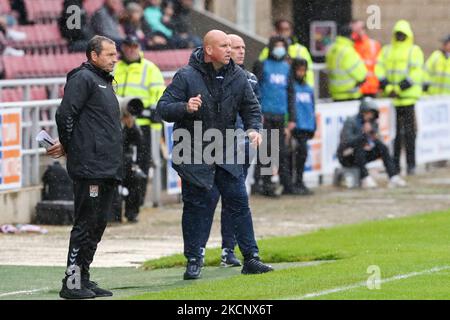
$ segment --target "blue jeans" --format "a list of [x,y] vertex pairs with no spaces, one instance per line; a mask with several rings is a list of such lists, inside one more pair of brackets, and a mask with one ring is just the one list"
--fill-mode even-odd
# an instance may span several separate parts
[[217,166],[215,176],[215,182],[213,188],[210,190],[196,186],[182,179],[182,196],[184,204],[183,211],[182,224],[184,244],[184,253],[187,259],[201,259],[201,255],[200,248],[204,246],[209,236],[213,215],[220,195],[224,204],[223,214],[227,215],[228,232],[233,240],[235,235],[239,248],[245,259],[249,259],[259,252],[254,235],[253,224],[246,191],[244,173],[238,179],[225,170]]
[[[222,245],[222,249],[234,249],[236,245],[233,222],[230,214],[227,209],[227,204],[222,200],[221,219],[221,227]],[[211,196],[209,210],[208,222],[203,233],[204,237],[201,243],[201,247],[205,248],[209,238],[212,225],[217,204],[220,198],[220,192],[215,185],[211,191],[210,196]],[[246,181],[249,165],[247,164],[243,165],[244,177],[244,183]]]

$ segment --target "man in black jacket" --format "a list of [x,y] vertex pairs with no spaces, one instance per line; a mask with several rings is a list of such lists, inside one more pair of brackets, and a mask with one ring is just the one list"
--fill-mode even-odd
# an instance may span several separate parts
[[[196,131],[217,130],[225,137],[226,130],[235,130],[237,113],[241,116],[245,129],[250,131],[247,136],[254,147],[261,143],[261,113],[259,104],[247,79],[245,72],[230,59],[231,51],[231,42],[224,32],[217,30],[212,30],[205,35],[203,48],[195,49],[190,59],[189,65],[179,70],[158,103],[157,110],[165,121],[174,122],[174,151],[173,166],[180,176],[182,181],[183,213],[182,224],[184,243],[184,253],[188,261],[184,279],[199,279],[201,271],[201,245],[210,210],[213,189],[217,188],[233,220],[237,242],[244,258],[243,274],[263,273],[274,270],[260,261],[253,229],[253,225],[246,191],[242,164],[238,164],[234,161],[207,161],[203,156],[199,159],[198,144],[202,149],[221,142],[210,143],[198,140]],[[176,159],[176,150],[179,144],[187,147],[183,151],[183,159]],[[223,156],[234,146],[234,142],[230,145],[224,141]],[[178,141],[175,137],[183,133],[183,141]],[[219,147],[216,155],[222,152]],[[193,155],[194,163],[191,156],[185,154]]]
[[113,78],[111,73],[117,60],[117,53],[115,44],[110,38],[95,36],[89,41],[86,53],[88,61],[68,74],[64,97],[56,115],[60,143],[49,149],[48,154],[54,158],[66,154],[68,172],[74,183],[75,206],[74,215],[74,225],[71,233],[66,275],[59,296],[68,299],[75,299],[111,296],[111,292],[98,287],[96,283],[90,281],[89,268],[107,223],[107,216],[111,209],[114,191],[122,179],[122,170],[123,152],[119,105],[112,84]]

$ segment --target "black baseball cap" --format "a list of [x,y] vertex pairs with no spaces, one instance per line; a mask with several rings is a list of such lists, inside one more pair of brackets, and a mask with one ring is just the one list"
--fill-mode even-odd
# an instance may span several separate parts
[[135,46],[140,44],[139,40],[136,36],[130,35],[129,35],[123,40],[122,44],[126,45],[130,45],[131,46],[135,45]]

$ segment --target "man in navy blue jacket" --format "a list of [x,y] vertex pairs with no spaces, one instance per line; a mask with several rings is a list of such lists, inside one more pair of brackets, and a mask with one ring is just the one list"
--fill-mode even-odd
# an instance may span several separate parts
[[173,166],[182,179],[182,196],[184,204],[182,222],[184,245],[184,253],[188,261],[184,279],[199,279],[201,271],[201,244],[211,205],[211,193],[214,188],[218,189],[232,217],[237,241],[244,258],[243,274],[251,274],[268,272],[274,270],[260,261],[253,229],[253,225],[246,191],[242,164],[232,163],[210,163],[203,158],[192,162],[192,157],[186,156],[185,151],[195,157],[199,155],[196,147],[199,143],[204,148],[212,143],[196,140],[194,129],[200,124],[202,133],[209,129],[219,130],[225,136],[226,129],[235,129],[237,114],[241,116],[245,129],[252,131],[247,134],[252,145],[257,147],[262,141],[261,130],[261,113],[259,104],[247,79],[245,72],[231,60],[231,43],[224,31],[212,30],[205,35],[203,48],[195,49],[188,65],[179,70],[158,103],[157,109],[163,120],[174,123],[174,141],[178,131],[184,133],[189,132],[188,138],[183,135],[183,140],[174,142],[174,151],[179,143],[187,144],[184,139],[190,139],[190,148],[183,151],[183,161],[173,160]]

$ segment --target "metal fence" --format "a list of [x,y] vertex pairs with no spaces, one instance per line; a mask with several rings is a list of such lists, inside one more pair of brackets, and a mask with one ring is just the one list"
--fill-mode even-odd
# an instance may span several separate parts
[[[22,121],[21,125],[22,131],[22,187],[35,186],[41,184],[41,174],[40,169],[42,162],[41,156],[45,156],[45,149],[39,147],[36,137],[39,132],[44,129],[53,137],[58,136],[55,118],[56,111],[61,102],[61,99],[53,99],[49,100],[4,103],[0,103],[0,109],[15,108],[20,108],[22,111]],[[160,145],[161,131],[154,130],[152,133],[152,154],[154,161],[152,188],[152,201],[154,206],[158,206],[160,202],[162,185],[161,174],[162,163],[159,150]]]

